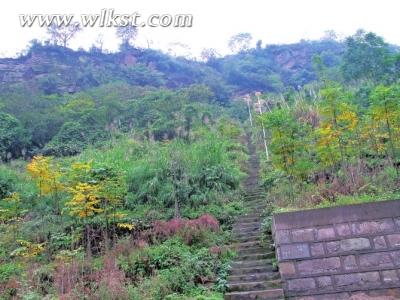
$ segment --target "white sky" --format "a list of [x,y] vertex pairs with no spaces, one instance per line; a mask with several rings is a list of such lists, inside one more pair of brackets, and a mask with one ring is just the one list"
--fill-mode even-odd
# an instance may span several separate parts
[[[249,0],[242,1],[226,0],[101,0],[94,1],[74,0],[57,1],[53,0],[33,0],[29,1],[9,0],[3,4],[0,13],[0,35],[2,43],[0,45],[0,56],[10,56],[24,49],[32,38],[46,39],[45,30],[36,26],[32,28],[22,28],[19,23],[18,14],[53,14],[58,13],[75,14],[78,19],[80,14],[98,14],[102,8],[113,8],[118,13],[128,14],[137,12],[145,16],[152,14],[193,14],[193,28],[141,28],[139,32],[138,43],[144,47],[146,40],[153,40],[153,48],[159,48],[166,51],[170,43],[179,42],[189,45],[194,55],[198,55],[202,48],[215,48],[222,54],[228,53],[227,46],[227,40],[234,34],[241,32],[250,32],[255,40],[261,39],[264,44],[287,43],[295,42],[301,39],[317,39],[321,37],[325,30],[331,29],[343,35],[350,35],[360,28],[382,35],[388,42],[400,45],[400,19],[399,15],[400,1],[396,0]],[[117,41],[114,36],[114,29],[106,29],[98,28],[87,28],[77,36],[70,46],[75,49],[79,47],[89,48],[99,34],[103,34],[105,38],[105,48],[112,50],[117,49]]]

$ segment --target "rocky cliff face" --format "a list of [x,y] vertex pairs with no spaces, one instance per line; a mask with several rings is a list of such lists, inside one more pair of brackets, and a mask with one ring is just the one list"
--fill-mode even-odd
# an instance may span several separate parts
[[[195,83],[206,83],[212,80],[211,86],[216,83],[232,85],[236,91],[245,90],[268,90],[274,86],[290,85],[296,87],[300,86],[315,79],[312,63],[313,55],[320,55],[325,62],[332,65],[337,65],[344,50],[343,44],[332,42],[316,41],[318,42],[305,42],[289,45],[274,45],[261,49],[254,49],[247,52],[218,59],[213,63],[206,64],[181,58],[172,57],[155,50],[129,48],[117,53],[103,53],[99,51],[76,51],[66,48],[54,46],[33,45],[27,54],[16,59],[0,59],[0,88],[6,88],[15,84],[23,84],[48,94],[66,92],[70,93],[118,80],[125,81],[133,85],[166,86],[172,88],[185,86]],[[267,80],[272,80],[273,84],[269,84]]]
[[[28,84],[34,87],[41,88],[46,92],[74,92],[80,89],[82,84],[82,77],[87,71],[88,65],[93,70],[89,73],[95,73],[98,65],[102,60],[100,57],[96,60],[96,55],[86,52],[74,51],[67,49],[56,47],[41,47],[36,49],[32,49],[27,55],[16,59],[0,59],[0,85],[4,86],[21,83]],[[114,64],[118,64],[118,59],[113,59]],[[92,82],[92,85],[99,85],[96,82]]]

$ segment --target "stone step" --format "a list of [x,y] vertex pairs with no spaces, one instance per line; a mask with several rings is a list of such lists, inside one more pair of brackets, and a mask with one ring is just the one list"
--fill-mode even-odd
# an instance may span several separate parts
[[[257,252],[251,253],[239,253],[239,255],[235,258],[241,261],[248,260],[255,260],[270,259],[275,258],[275,253],[267,249],[263,248],[261,248],[261,251],[259,248]],[[257,250],[251,249],[252,250],[256,251]]]
[[263,281],[243,282],[239,282],[231,283],[227,284],[227,287],[228,291],[232,292],[237,291],[244,291],[261,290],[270,289],[281,288],[281,280],[270,280],[268,281]]
[[257,232],[259,233],[261,232],[260,228],[261,228],[260,226],[258,227],[239,228],[233,229],[232,232],[234,234],[238,234],[253,233]]
[[232,248],[236,250],[236,253],[242,255],[263,253],[267,252],[273,251],[270,247],[270,245],[262,245],[260,244],[259,246],[246,248]]
[[257,187],[259,185],[257,181],[251,181],[253,182],[248,181],[250,182],[245,182],[244,185],[245,193],[248,193],[254,191]]
[[281,286],[280,276],[277,268],[272,266],[275,255],[272,237],[268,236],[264,237],[262,233],[261,225],[264,218],[262,214],[264,210],[269,204],[265,190],[260,184],[259,169],[260,171],[260,162],[256,151],[257,147],[251,142],[251,134],[247,133],[247,144],[250,156],[248,160],[248,176],[244,182],[245,193],[244,198],[244,206],[250,211],[244,215],[238,217],[232,229],[232,243],[230,247],[238,253],[230,267],[227,287],[229,292],[224,295],[226,300],[284,299],[284,295]]
[[259,203],[267,203],[269,202],[265,199],[267,198],[259,197],[255,198],[255,197],[253,198],[245,198],[243,201],[244,204],[248,206],[251,205],[253,205]]
[[230,275],[237,275],[246,274],[259,273],[272,272],[274,271],[274,267],[271,265],[262,265],[264,266],[245,267],[241,267],[231,268],[229,272]]
[[261,230],[257,230],[259,231],[254,231],[246,232],[238,231],[232,232],[233,238],[235,239],[239,239],[247,237],[249,238],[257,236],[261,236],[262,233]]
[[262,266],[269,265],[273,262],[272,261],[271,259],[263,259],[261,260],[247,260],[235,261],[231,263],[231,267],[234,268],[244,268],[257,267]]
[[262,211],[269,206],[268,205],[267,203],[260,203],[260,204],[249,206],[246,207],[245,205],[246,208],[251,208],[253,210]]
[[233,247],[239,250],[241,249],[245,249],[261,247],[262,245],[261,241],[259,240],[255,240],[257,241],[252,241],[244,242],[233,244]]
[[266,206],[267,205],[271,203],[266,199],[258,198],[259,199],[248,200],[244,200],[243,203],[246,208],[253,208],[253,207],[261,204]]
[[261,224],[257,225],[255,225],[245,226],[237,227],[232,229],[232,233],[236,234],[237,233],[243,233],[262,232],[261,229]]
[[260,205],[264,205],[265,206],[269,205],[269,201],[268,201],[265,199],[254,199],[256,200],[247,201],[243,201],[243,203],[246,208],[251,208],[249,209],[256,207]]
[[265,204],[269,203],[269,202],[266,197],[264,197],[258,196],[260,197],[248,198],[243,200],[243,203],[248,206],[251,205],[253,205],[261,203]]
[[242,197],[245,199],[253,199],[264,198],[268,196],[263,192],[256,192],[258,193],[251,194],[247,194]]
[[[241,243],[253,241],[257,241],[261,239],[262,236],[261,233],[259,234],[250,236],[246,234],[241,237],[237,237],[232,240],[233,243]],[[267,243],[272,243],[272,241],[270,240],[266,240]]]
[[246,212],[242,215],[239,217],[238,216],[238,220],[240,217],[244,218],[251,217],[261,217],[262,212],[258,211],[249,211],[251,212]]
[[224,297],[224,300],[256,300],[254,299],[261,300],[273,300],[284,299],[283,289],[269,289],[267,290],[248,291],[244,292],[236,292],[226,293]]
[[237,226],[242,224],[246,225],[250,223],[259,223],[263,220],[263,216],[254,214],[255,215],[250,215],[250,217],[246,216],[243,216],[242,219],[237,219],[235,224],[232,226]]
[[260,222],[252,222],[240,221],[242,222],[237,222],[233,227],[233,229],[238,228],[251,227],[260,226]]
[[257,181],[251,180],[253,181],[246,181],[244,184],[245,190],[247,191],[254,190],[255,187],[258,186],[259,182]]
[[261,222],[263,219],[260,214],[256,213],[258,214],[250,215],[245,215],[238,218],[237,218],[236,222],[238,223],[247,222]]
[[258,179],[255,179],[249,178],[245,180],[244,185],[246,194],[254,192],[257,187],[258,185],[259,187],[259,183]]
[[266,196],[266,193],[264,191],[260,190],[261,191],[255,191],[249,192],[244,195],[244,198],[248,198],[262,196]]
[[244,230],[249,229],[260,229],[261,227],[261,222],[256,222],[258,223],[250,224],[237,224],[231,229],[234,231]]
[[[253,189],[249,189],[245,190],[248,194],[262,191],[265,191],[265,189],[258,184],[253,185],[251,186],[252,188]],[[257,177],[256,180],[258,180]]]
[[246,208],[252,208],[250,207],[255,206],[259,204],[263,204],[266,205],[270,203],[265,199],[261,198],[253,198],[255,199],[248,200],[244,200],[243,203],[244,204]]
[[246,204],[251,204],[263,201],[264,202],[268,202],[267,200],[267,196],[263,195],[257,195],[259,196],[245,197],[244,196],[243,203]]
[[258,208],[262,206],[264,210],[264,208],[268,207],[269,203],[267,201],[263,200],[259,199],[261,200],[258,200],[250,202],[244,202],[244,207],[247,209],[257,210]]
[[279,273],[277,272],[267,272],[263,273],[256,273],[237,275],[232,275],[227,277],[228,281],[234,283],[239,282],[258,281],[266,281],[275,280],[279,279]]
[[261,230],[259,231],[253,232],[236,235],[232,235],[232,243],[243,243],[252,241],[261,240],[267,243],[268,244],[270,244],[275,243],[270,235],[263,235]]
[[239,233],[248,233],[257,232],[261,232],[261,224],[257,226],[252,226],[246,227],[248,226],[234,228],[232,231],[232,233],[236,234]]

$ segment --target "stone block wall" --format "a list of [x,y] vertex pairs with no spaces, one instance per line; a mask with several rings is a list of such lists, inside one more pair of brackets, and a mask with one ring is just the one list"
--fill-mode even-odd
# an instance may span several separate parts
[[396,299],[400,299],[400,201],[386,201],[331,208],[316,209],[274,215],[273,230],[281,276],[284,281],[285,296],[298,299],[350,299],[352,294],[362,292],[369,295],[378,294],[380,300],[385,295],[390,295]]

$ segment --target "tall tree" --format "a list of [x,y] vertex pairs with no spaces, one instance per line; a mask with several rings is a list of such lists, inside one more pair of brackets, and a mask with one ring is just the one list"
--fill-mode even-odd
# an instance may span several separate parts
[[252,39],[252,37],[250,33],[239,33],[235,35],[234,35],[230,38],[228,42],[228,46],[233,53],[241,52],[249,50]]
[[71,24],[67,26],[66,25],[58,26],[55,24],[53,24],[47,28],[47,33],[50,37],[51,42],[56,45],[61,45],[59,46],[67,47],[69,41],[75,37],[77,33],[81,31],[82,29],[79,24]]
[[294,178],[305,179],[311,170],[311,162],[308,156],[307,146],[308,144],[307,128],[296,121],[292,113],[289,109],[284,108],[273,110],[260,116],[260,120],[271,133],[271,141],[272,161],[275,167],[281,170],[290,178]]
[[390,75],[392,71],[391,68],[391,64],[392,60],[388,44],[383,39],[383,38],[371,32],[367,33],[360,29],[356,34],[347,38],[346,43],[347,49],[343,58],[343,72],[344,78],[348,81],[362,79],[369,79],[378,82],[384,79]]
[[352,149],[353,136],[352,135],[358,123],[358,119],[355,107],[348,103],[347,100],[348,95],[344,93],[341,87],[333,85],[335,86],[328,86],[321,91],[322,100],[319,107],[319,111],[322,118],[320,126],[317,131],[318,137],[317,152],[321,160],[325,166],[334,166],[339,161],[343,167],[347,157]]
[[116,29],[116,33],[117,37],[121,39],[122,45],[130,45],[132,46],[137,37],[138,31],[137,27],[132,25],[133,24],[129,24],[126,26],[120,26]]
[[25,149],[29,143],[29,135],[18,120],[14,117],[8,114],[0,112],[0,160],[8,160],[12,158],[17,158],[24,154]]
[[389,154],[389,157],[395,165],[398,158],[398,146],[397,146],[400,136],[400,100],[399,102],[400,94],[400,86],[388,86],[378,85],[371,95],[371,102],[370,113],[372,118],[385,133],[386,146]]

